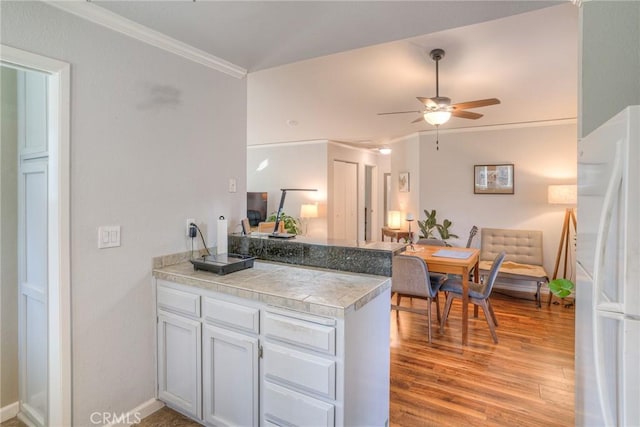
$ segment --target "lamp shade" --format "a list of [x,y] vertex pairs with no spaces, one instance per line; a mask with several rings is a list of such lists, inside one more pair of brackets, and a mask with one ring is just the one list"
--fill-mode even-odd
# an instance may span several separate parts
[[300,217],[303,218],[314,218],[318,217],[318,208],[317,204],[302,204],[301,206],[300,213]]
[[445,111],[435,110],[437,111],[429,111],[424,114],[424,119],[430,124],[436,126],[446,123],[451,117],[451,112]]
[[399,229],[401,225],[401,215],[400,211],[395,211],[391,210],[389,211],[388,212],[388,227],[392,229]]
[[573,184],[574,185],[548,185],[548,204],[562,204],[575,205],[577,202],[577,185]]

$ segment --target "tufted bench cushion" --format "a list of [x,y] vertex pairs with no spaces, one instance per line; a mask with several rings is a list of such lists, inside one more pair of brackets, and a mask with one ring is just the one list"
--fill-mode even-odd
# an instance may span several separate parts
[[492,262],[496,255],[502,251],[506,251],[506,258],[499,271],[498,280],[511,282],[524,281],[535,281],[537,286],[536,301],[540,308],[540,288],[543,283],[548,282],[548,276],[543,266],[542,231],[484,228],[481,231],[481,249],[479,266],[480,274],[487,274],[491,268]]

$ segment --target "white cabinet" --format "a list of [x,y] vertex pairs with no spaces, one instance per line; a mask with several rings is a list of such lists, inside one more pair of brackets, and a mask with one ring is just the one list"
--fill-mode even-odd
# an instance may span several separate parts
[[258,426],[258,339],[215,326],[205,325],[203,331],[203,377],[204,421],[209,424],[220,426]]
[[201,323],[197,320],[191,319],[159,310],[157,331],[158,337],[158,397],[173,407],[194,418],[201,418]]
[[358,425],[383,426],[388,423],[389,391],[389,289],[357,309],[348,311],[344,317],[327,317],[270,306],[262,302],[157,279],[158,345],[158,398],[179,411],[207,425],[218,426],[342,426]]
[[337,324],[336,319],[313,316],[291,311],[270,308],[264,311],[264,328],[263,333],[265,337],[263,368],[263,424],[272,423],[277,425],[316,426],[335,426],[336,406],[342,405],[337,399],[336,387],[337,367],[342,361],[336,354],[340,355],[342,346],[336,346]]
[[203,297],[203,382],[204,420],[207,424],[219,426],[258,426],[259,378],[259,345],[258,341],[259,325],[259,309],[211,297]]

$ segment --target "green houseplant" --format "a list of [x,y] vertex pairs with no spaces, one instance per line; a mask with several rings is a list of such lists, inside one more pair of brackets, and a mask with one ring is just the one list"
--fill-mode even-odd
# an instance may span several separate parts
[[[301,230],[300,225],[296,219],[288,215],[283,211],[280,216],[280,220],[284,225],[285,231],[292,234],[300,234]],[[266,222],[275,222],[277,213],[273,211],[266,220]]]
[[418,220],[417,222],[421,232],[420,238],[439,238],[434,234],[437,230],[440,239],[444,241],[449,247],[450,245],[445,241],[451,238],[458,238],[458,235],[451,233],[450,228],[453,224],[450,220],[446,219],[440,225],[437,221],[435,209],[429,211],[425,209],[424,211],[426,219],[422,221]]
[[[551,281],[547,284],[551,293],[564,301],[567,296],[571,295],[575,287],[574,283],[571,280],[563,278],[558,278]],[[570,303],[568,304],[564,304],[565,307],[569,307],[574,304]]]

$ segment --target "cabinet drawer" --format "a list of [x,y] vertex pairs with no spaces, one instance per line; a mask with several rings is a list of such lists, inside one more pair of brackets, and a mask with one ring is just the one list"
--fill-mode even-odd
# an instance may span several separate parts
[[265,374],[268,378],[294,386],[304,390],[313,392],[331,399],[335,399],[336,367],[336,362],[329,359],[312,355],[269,343],[264,344],[264,364]]
[[157,308],[180,314],[196,317],[200,317],[200,296],[198,295],[164,286],[158,280],[157,295]]
[[335,409],[333,405],[307,396],[269,382],[265,380],[264,395],[265,418],[277,424],[286,423],[286,425],[305,426],[334,426]]
[[336,333],[335,326],[330,326],[296,318],[282,315],[270,312],[265,312],[264,319],[263,331],[267,337],[307,348],[328,354],[335,355]]
[[259,309],[216,299],[205,297],[203,301],[203,316],[205,321],[226,326],[230,326],[248,332],[259,334]]

